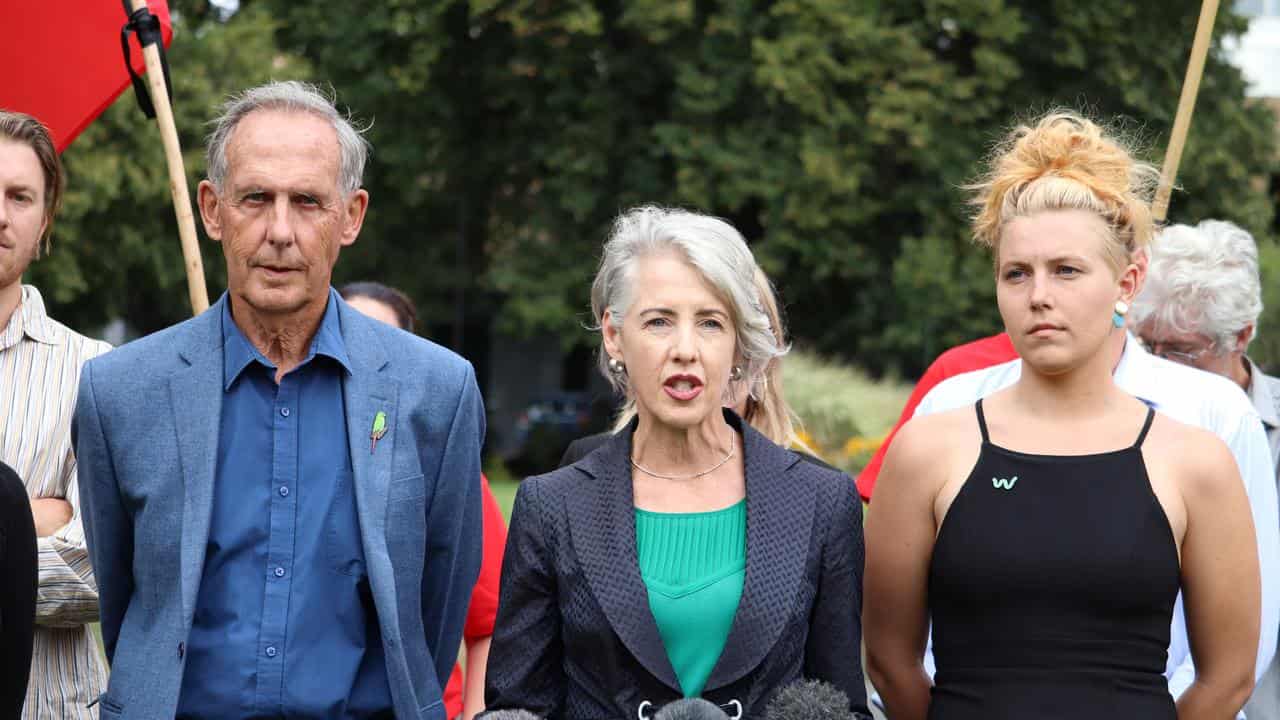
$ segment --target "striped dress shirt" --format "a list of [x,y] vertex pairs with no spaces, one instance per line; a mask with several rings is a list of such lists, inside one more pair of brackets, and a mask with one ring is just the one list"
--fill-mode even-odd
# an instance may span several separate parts
[[70,430],[82,363],[110,349],[109,344],[81,336],[48,317],[41,296],[33,286],[23,286],[21,302],[0,334],[0,460],[14,468],[32,498],[62,498],[69,502],[74,512],[71,522],[51,536],[38,539],[39,571],[35,637],[31,673],[23,714],[24,720],[85,720],[98,718],[97,707],[85,708],[105,690],[106,677],[98,646],[88,624],[98,620],[96,583],[85,546]]

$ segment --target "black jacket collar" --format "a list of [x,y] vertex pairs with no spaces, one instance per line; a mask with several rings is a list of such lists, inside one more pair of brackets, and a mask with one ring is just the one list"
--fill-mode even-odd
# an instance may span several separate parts
[[[710,691],[735,681],[756,667],[776,642],[792,612],[805,571],[807,556],[793,549],[808,547],[817,494],[811,484],[788,482],[787,471],[800,461],[799,455],[777,446],[726,408],[725,419],[741,435],[746,473],[747,527],[747,563],[743,592],[723,653],[714,668],[704,690]],[[574,546],[592,590],[616,634],[636,658],[653,675],[674,690],[680,689],[649,607],[647,591],[639,572],[631,467],[630,463],[632,436],[639,421],[635,421],[573,467],[595,479],[582,485],[582,492],[570,500],[568,521]]]

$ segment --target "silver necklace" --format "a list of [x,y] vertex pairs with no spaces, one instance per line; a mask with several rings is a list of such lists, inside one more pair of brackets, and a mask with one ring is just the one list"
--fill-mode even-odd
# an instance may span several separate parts
[[735,453],[734,432],[731,431],[730,438],[730,448],[728,454],[720,461],[713,466],[703,471],[688,475],[668,475],[657,473],[647,469],[641,465],[632,457],[630,460],[632,465],[637,469],[646,474],[659,479],[681,481],[694,479],[711,473],[723,466],[733,457]]

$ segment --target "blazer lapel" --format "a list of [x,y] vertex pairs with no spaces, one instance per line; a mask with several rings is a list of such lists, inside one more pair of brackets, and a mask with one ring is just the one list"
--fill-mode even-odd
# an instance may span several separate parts
[[578,467],[596,477],[594,482],[583,482],[582,492],[571,499],[567,514],[571,537],[589,586],[617,636],[646,670],[674,691],[681,690],[649,606],[647,589],[640,574],[637,549],[633,492],[629,462],[631,438],[635,425],[634,421],[628,429],[612,436],[600,451],[579,462]]
[[216,466],[222,396],[223,366],[221,324],[224,297],[207,311],[192,321],[184,343],[178,349],[179,356],[188,365],[170,376],[170,399],[173,422],[176,429],[184,494],[183,516],[181,520],[181,586],[184,621],[189,626],[192,619],[208,540]]
[[727,410],[726,419],[743,433],[747,512],[747,560],[743,591],[724,649],[707,681],[704,692],[724,686],[739,679],[758,665],[777,642],[789,619],[796,610],[795,604],[806,569],[816,494],[811,484],[789,482],[785,476],[788,468],[801,461],[797,455],[779,447]]
[[[347,430],[352,462],[353,477],[362,542],[372,579],[375,557],[386,558],[385,521],[397,426],[396,404],[398,389],[394,382],[368,376],[360,371],[356,362],[356,369],[344,384],[344,396],[347,418]],[[379,412],[385,414],[386,434],[375,443],[370,435]]]
[[[377,608],[385,630],[398,632],[394,592],[384,594],[382,590],[394,588],[393,572],[386,543],[386,514],[396,437],[399,433],[397,410],[398,384],[383,372],[390,363],[378,336],[369,330],[367,323],[375,322],[358,315],[335,295],[334,301],[339,302],[339,316],[345,346],[352,365],[352,371],[343,384],[349,448],[362,545]],[[385,433],[374,443],[372,436],[378,413],[384,413]]]

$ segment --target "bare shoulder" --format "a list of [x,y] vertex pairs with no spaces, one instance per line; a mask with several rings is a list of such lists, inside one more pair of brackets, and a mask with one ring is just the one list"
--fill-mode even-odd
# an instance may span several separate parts
[[1164,460],[1163,465],[1174,470],[1172,474],[1184,496],[1211,497],[1234,487],[1242,487],[1235,459],[1227,445],[1216,435],[1204,429],[1186,424],[1158,412],[1144,446],[1145,454],[1158,456]]
[[975,408],[972,405],[928,415],[914,417],[905,424],[896,435],[889,451],[890,454],[898,453],[903,459],[912,458],[922,454],[926,455],[955,444],[957,436],[962,437],[967,433],[973,433],[976,437],[978,433]]
[[[885,458],[883,472],[891,477],[890,483],[902,483],[907,479],[939,485],[951,474],[945,471],[957,453],[977,448],[980,435],[973,406],[969,406],[933,414],[914,417],[903,426],[894,438]],[[972,438],[973,442],[963,442],[967,438]]]

